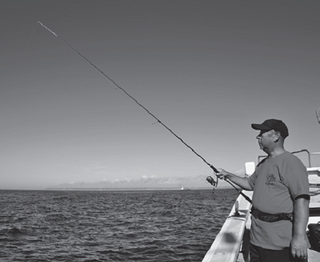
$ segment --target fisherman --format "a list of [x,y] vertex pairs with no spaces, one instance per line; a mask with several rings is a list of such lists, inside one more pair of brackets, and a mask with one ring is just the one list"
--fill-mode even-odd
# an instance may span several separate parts
[[309,245],[306,233],[306,228],[309,215],[309,189],[308,176],[306,168],[298,158],[284,149],[284,140],[289,134],[287,126],[281,120],[273,119],[269,119],[260,124],[251,124],[252,128],[260,131],[257,138],[260,147],[268,156],[259,163],[254,173],[248,177],[240,177],[233,174],[222,169],[218,169],[219,173],[217,174],[220,179],[228,179],[242,188],[246,190],[253,191],[252,204],[252,221],[250,233],[250,254],[251,262],[280,262],[307,261],[307,249]]

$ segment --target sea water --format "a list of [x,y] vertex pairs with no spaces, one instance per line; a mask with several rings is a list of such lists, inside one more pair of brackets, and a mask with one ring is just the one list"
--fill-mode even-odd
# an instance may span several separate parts
[[237,196],[237,192],[233,188],[214,191],[208,190],[172,190],[140,191],[0,191],[0,262],[21,261],[25,262],[56,261],[80,262],[89,261],[153,261],[158,262],[181,261],[201,261],[221,227]]

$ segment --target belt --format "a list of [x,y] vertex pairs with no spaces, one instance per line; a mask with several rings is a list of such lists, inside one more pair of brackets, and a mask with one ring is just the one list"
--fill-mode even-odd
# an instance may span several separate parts
[[270,222],[274,222],[278,221],[285,220],[293,221],[293,214],[291,213],[287,213],[271,214],[262,212],[253,207],[252,206],[251,212],[252,216],[253,216],[257,219],[262,220],[260,221]]

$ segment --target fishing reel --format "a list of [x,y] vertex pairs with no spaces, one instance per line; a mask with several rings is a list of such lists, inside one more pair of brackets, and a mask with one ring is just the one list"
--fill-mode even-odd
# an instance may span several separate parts
[[208,176],[206,179],[206,181],[212,185],[213,187],[213,192],[214,192],[218,185],[218,178],[216,175],[216,181],[212,176]]
[[[237,188],[236,187],[229,179],[223,179],[227,182],[239,193],[251,204],[252,204],[252,200],[246,195]],[[213,186],[213,194],[215,190],[218,185],[218,183],[219,177],[216,175],[216,180],[210,176],[207,177],[206,180],[208,182]],[[214,173],[216,174],[218,173]]]

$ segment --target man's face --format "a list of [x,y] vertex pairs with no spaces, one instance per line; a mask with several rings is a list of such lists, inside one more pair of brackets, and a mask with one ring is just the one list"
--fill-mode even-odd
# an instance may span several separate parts
[[260,147],[263,151],[268,152],[268,150],[273,143],[274,141],[274,139],[273,139],[276,132],[273,130],[261,130],[259,134],[256,138],[258,139],[258,143]]

